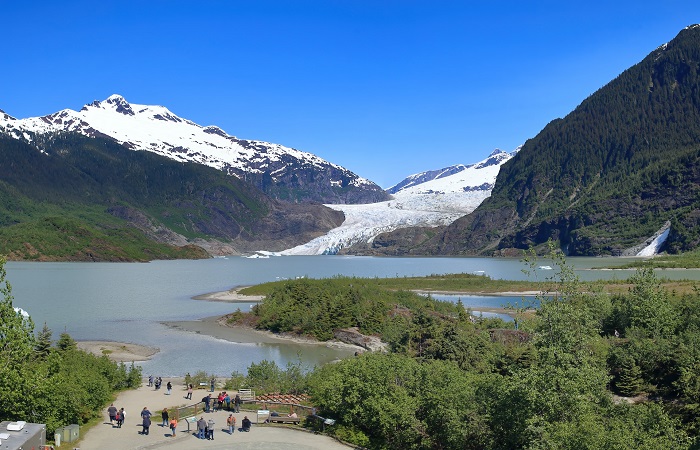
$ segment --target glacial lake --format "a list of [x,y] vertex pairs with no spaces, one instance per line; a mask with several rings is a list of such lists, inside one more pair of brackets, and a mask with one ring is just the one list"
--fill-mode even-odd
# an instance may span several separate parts
[[[262,282],[302,277],[321,278],[339,275],[363,277],[394,277],[454,273],[479,273],[499,279],[530,280],[523,270],[527,266],[518,259],[494,258],[389,258],[338,256],[287,256],[266,258],[229,257],[194,261],[184,260],[143,263],[62,263],[7,262],[7,278],[12,287],[14,305],[29,312],[38,331],[46,323],[56,339],[64,330],[77,340],[99,340],[128,342],[156,347],[161,350],[149,361],[141,363],[145,375],[178,376],[203,370],[224,377],[235,371],[244,372],[250,364],[265,359],[274,361],[282,368],[289,362],[299,362],[308,368],[351,355],[352,351],[305,344],[232,342],[166,326],[161,322],[194,320],[231,313],[238,308],[246,312],[253,305],[196,300],[194,296]],[[583,280],[627,278],[633,271],[588,270],[594,266],[624,264],[626,260],[607,258],[570,258],[567,262],[576,269],[576,274]],[[484,296],[461,296],[462,303],[475,310],[480,306],[499,306],[514,299]],[[699,270],[675,271],[663,271],[662,276],[674,279],[687,278],[700,279]],[[541,280],[554,274],[545,268],[552,262],[538,261],[544,269],[535,269],[533,276]]]

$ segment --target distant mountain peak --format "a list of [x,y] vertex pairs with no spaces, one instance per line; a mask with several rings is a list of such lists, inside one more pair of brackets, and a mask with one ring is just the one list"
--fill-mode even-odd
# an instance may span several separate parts
[[108,109],[105,105],[109,105],[113,107],[115,111],[121,114],[132,116],[135,115],[133,109],[129,103],[125,98],[117,94],[113,94],[106,99],[102,102],[97,102],[98,105],[104,109]]
[[400,192],[427,193],[466,192],[477,190],[488,190],[492,188],[501,165],[511,158],[520,148],[519,146],[514,152],[510,153],[496,148],[487,158],[477,163],[468,165],[458,164],[437,170],[433,170],[411,175],[407,177],[399,183],[387,189],[390,194],[396,194]]
[[385,200],[389,196],[380,187],[346,169],[312,154],[277,144],[262,141],[238,139],[215,125],[205,127],[177,116],[163,106],[131,104],[122,95],[114,94],[101,101],[94,101],[77,111],[66,109],[46,116],[17,120],[7,115],[0,115],[0,131],[31,143],[39,136],[60,132],[75,132],[86,136],[112,139],[131,149],[153,152],[177,161],[197,163],[223,170],[228,174],[244,179],[276,198],[325,203],[365,203]]

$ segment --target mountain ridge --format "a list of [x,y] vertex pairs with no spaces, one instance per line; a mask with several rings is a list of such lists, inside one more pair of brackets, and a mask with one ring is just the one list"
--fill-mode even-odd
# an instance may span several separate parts
[[66,109],[40,117],[17,119],[7,114],[0,117],[0,131],[30,143],[41,136],[68,131],[76,132],[85,136],[111,138],[130,149],[153,152],[180,162],[192,162],[210,166],[252,183],[272,197],[283,200],[328,203],[354,203],[386,200],[388,196],[380,187],[344,168],[310,153],[267,142],[236,138],[215,125],[202,126],[176,115],[163,106],[132,104],[120,95],[114,94],[102,101],[94,101],[77,111]]
[[294,204],[271,199],[253,186],[213,168],[197,164],[183,164],[150,152],[134,152],[112,140],[99,137],[89,138],[77,133],[65,132],[43,138],[40,149],[25,142],[0,133],[0,254],[9,255],[10,259],[39,260],[118,261],[205,257],[209,255],[236,254],[252,251],[263,246],[279,250],[307,241],[342,223],[342,214],[318,204]]
[[524,144],[522,150],[501,168],[491,196],[472,213],[455,221],[423,248],[426,253],[507,255],[516,254],[532,246],[538,247],[551,239],[568,255],[620,255],[643,242],[671,221],[671,228],[662,250],[671,252],[686,251],[700,245],[697,197],[700,191],[700,26],[694,25],[685,28],[672,40],[652,51],[649,55],[588,97],[565,118],[553,120],[539,133]]

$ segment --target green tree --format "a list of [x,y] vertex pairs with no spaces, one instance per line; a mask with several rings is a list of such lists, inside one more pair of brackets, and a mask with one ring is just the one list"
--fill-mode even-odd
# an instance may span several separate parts
[[25,362],[31,356],[34,346],[34,340],[33,333],[34,325],[30,317],[25,316],[16,310],[13,305],[12,287],[6,278],[5,259],[0,257],[0,371],[4,369],[10,369]]
[[35,349],[36,355],[40,358],[46,358],[49,354],[51,350],[52,342],[52,332],[44,321],[44,326],[37,336],[36,340]]
[[65,352],[66,351],[73,350],[77,349],[77,345],[75,341],[67,332],[60,333],[59,339],[56,344],[58,349]]
[[634,396],[640,393],[643,388],[642,372],[640,368],[631,357],[627,357],[622,362],[618,376],[615,381],[615,386],[622,396]]
[[679,321],[678,313],[674,308],[670,301],[667,290],[662,287],[653,270],[648,268],[639,269],[629,280],[633,285],[628,295],[623,297],[620,307],[622,316],[628,328],[650,338],[667,338],[674,335]]
[[27,361],[31,361],[31,356],[34,349],[33,323],[30,319],[14,309],[11,285],[6,279],[5,258],[0,258],[0,415],[3,420],[8,419],[14,420],[22,417],[25,412],[26,399],[30,394],[26,380],[31,379],[31,373],[27,367]]
[[419,364],[415,359],[400,355],[364,354],[358,357],[323,366],[313,373],[309,382],[311,394],[320,413],[338,420],[339,424],[354,428],[359,436],[364,436],[370,440],[374,448],[418,448],[426,426],[414,415],[420,405],[417,396],[424,388],[420,383],[422,371]]

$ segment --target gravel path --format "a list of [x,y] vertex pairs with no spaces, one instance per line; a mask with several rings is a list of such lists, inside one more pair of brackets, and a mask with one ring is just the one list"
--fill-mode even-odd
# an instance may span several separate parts
[[[68,445],[81,450],[96,450],[151,449],[166,448],[170,450],[213,449],[300,450],[346,450],[351,448],[328,437],[314,434],[289,425],[273,426],[275,425],[253,426],[249,433],[236,431],[230,436],[227,431],[226,422],[229,412],[222,411],[203,414],[206,419],[213,418],[216,424],[214,440],[197,439],[193,434],[187,432],[187,423],[182,419],[178,424],[175,438],[168,427],[161,427],[161,410],[165,407],[173,407],[193,404],[191,400],[186,400],[183,380],[175,378],[163,378],[163,387],[170,381],[173,385],[172,395],[167,395],[164,387],[157,391],[145,384],[138,389],[126,391],[120,394],[113,404],[118,408],[125,408],[127,418],[121,429],[110,424],[106,409],[103,411],[104,421],[83,434],[81,428],[81,439],[78,443],[62,444],[62,448]],[[149,435],[142,435],[140,412],[146,405],[153,415]],[[255,423],[256,411],[242,411],[236,415],[238,427],[246,414]],[[200,399],[208,392],[201,390],[196,390],[193,395],[194,400]],[[194,430],[196,424],[192,424],[189,429]]]

